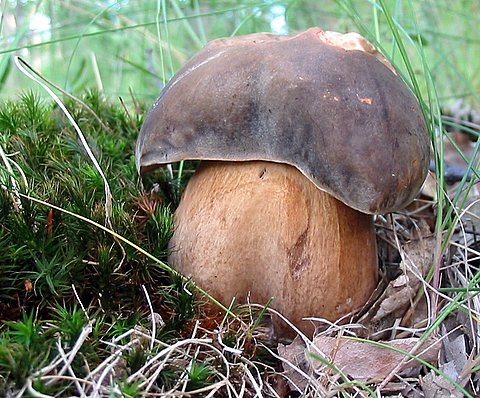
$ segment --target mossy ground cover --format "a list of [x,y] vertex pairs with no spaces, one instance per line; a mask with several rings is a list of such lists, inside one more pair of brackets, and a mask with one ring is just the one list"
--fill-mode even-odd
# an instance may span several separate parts
[[[92,369],[111,354],[103,340],[114,338],[135,327],[150,328],[148,301],[165,324],[157,329],[157,338],[167,342],[191,332],[194,319],[198,316],[192,294],[185,289],[185,282],[131,246],[118,241],[110,234],[78,218],[20,196],[25,195],[42,199],[61,208],[105,225],[106,217],[104,183],[88,158],[74,130],[58,107],[50,102],[41,100],[35,93],[29,92],[0,105],[1,144],[11,166],[9,171],[3,163],[0,169],[1,188],[0,193],[0,315],[2,322],[0,334],[0,396],[8,390],[21,388],[27,378],[58,356],[58,344],[68,351],[76,342],[83,329],[90,323],[92,331],[72,365],[77,377],[86,376],[86,363]],[[111,225],[115,231],[160,260],[165,260],[168,240],[172,232],[172,216],[179,188],[178,179],[173,180],[162,170],[142,180],[137,173],[134,156],[135,141],[145,112],[143,105],[127,109],[119,103],[108,102],[94,91],[85,94],[83,100],[97,115],[72,100],[65,102],[82,130],[109,183],[113,198]],[[131,368],[149,354],[140,351],[129,354],[125,367]],[[36,380],[36,389],[43,390],[42,383]],[[58,385],[44,390],[59,391]],[[12,187],[12,178],[17,182]]]

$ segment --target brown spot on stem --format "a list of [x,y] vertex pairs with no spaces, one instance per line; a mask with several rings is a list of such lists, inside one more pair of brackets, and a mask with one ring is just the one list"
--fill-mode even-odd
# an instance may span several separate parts
[[291,275],[292,279],[297,280],[301,278],[303,273],[305,269],[307,269],[310,263],[310,257],[307,249],[308,245],[308,235],[309,227],[307,226],[303,233],[299,236],[292,248],[288,250],[290,275]]

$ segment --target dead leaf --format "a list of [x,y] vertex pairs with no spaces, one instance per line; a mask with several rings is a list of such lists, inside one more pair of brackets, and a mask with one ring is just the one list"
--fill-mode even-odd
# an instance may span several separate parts
[[25,281],[24,279],[24,286],[26,293],[31,293],[33,289],[33,285],[31,280],[30,279],[26,279]]
[[280,357],[284,359],[283,367],[285,376],[288,381],[291,388],[295,390],[302,391],[304,390],[309,382],[307,377],[311,377],[312,369],[305,355],[306,347],[298,335],[297,335],[290,345],[278,344],[278,353]]
[[[447,376],[463,387],[467,385],[470,376],[467,371],[464,375],[464,371],[468,366],[468,357],[466,339],[465,335],[459,328],[450,333],[442,339],[442,346],[443,346],[439,369]],[[444,396],[459,397],[463,396],[456,387],[443,377],[436,374],[433,375],[429,374],[424,379],[424,386],[425,396],[443,397]],[[455,323],[454,318],[449,318],[441,326],[442,335],[446,335],[448,332],[447,328],[452,327]]]
[[[342,372],[355,379],[365,381],[382,380],[391,373],[400,362],[407,358],[404,354],[397,352],[392,349],[373,344],[367,341],[362,341],[322,336],[314,339],[315,346],[329,358]],[[407,352],[410,352],[419,342],[419,338],[405,338],[382,343],[387,346]],[[434,340],[425,343],[416,352],[420,352],[429,347],[427,351],[420,356],[420,358],[430,363],[436,362],[438,357],[439,345],[433,345]],[[419,366],[421,364],[414,360],[408,360],[402,368],[403,369]],[[311,365],[315,368],[319,366],[318,360],[312,359]]]
[[[301,340],[297,339],[291,344],[287,346],[279,346],[278,351],[280,356],[296,366],[300,370],[311,377],[319,372],[324,366],[321,362],[314,358],[310,353],[318,354],[319,350],[326,359],[331,362],[346,375],[354,379],[362,381],[379,381],[385,379],[403,360],[407,359],[401,370],[417,367],[420,363],[390,348],[377,345],[367,341],[360,341],[343,338],[324,336],[318,336],[314,338],[313,343],[317,350],[312,348],[309,352]],[[416,350],[420,358],[430,363],[436,363],[440,344],[436,344],[433,339],[426,342]],[[409,338],[382,342],[387,346],[407,352],[411,351],[419,342],[419,338]],[[309,382],[300,372],[284,364],[285,374],[298,388],[303,389]]]
[[424,394],[425,398],[460,398],[464,396],[457,388],[443,377],[431,371],[431,372],[421,379],[421,384]]
[[437,186],[438,184],[436,180],[435,174],[431,171],[429,171],[423,185],[421,190],[421,194],[425,197],[436,200],[437,198]]
[[[448,374],[456,381],[462,372],[466,367],[468,362],[466,342],[465,340],[465,336],[463,333],[456,336],[450,336],[446,337],[443,341],[444,350],[445,364],[452,364],[451,374]],[[447,332],[443,330],[443,335]]]
[[434,239],[431,235],[427,225],[423,223],[419,238],[410,242],[403,247],[403,259],[400,265],[402,272],[396,279],[390,282],[384,292],[367,312],[359,321],[364,326],[371,332],[377,332],[392,326],[396,319],[401,319],[412,306],[413,301],[421,285],[421,280],[427,273],[429,268],[432,264],[433,259]]

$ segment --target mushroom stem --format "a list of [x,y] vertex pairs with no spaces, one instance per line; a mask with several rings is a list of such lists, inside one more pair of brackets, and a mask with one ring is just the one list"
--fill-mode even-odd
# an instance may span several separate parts
[[[273,296],[272,307],[279,311],[306,333],[312,334],[314,326],[303,317],[322,317],[333,321],[346,314],[363,306],[375,288],[377,281],[377,265],[376,244],[372,216],[355,211],[319,189],[294,167],[283,164],[259,161],[245,162],[218,162],[204,161],[188,184],[175,215],[175,231],[170,243],[170,263],[227,306],[235,296],[237,303],[244,303],[249,295],[249,302],[264,304]],[[291,336],[291,331],[279,320],[273,320],[278,336]]]

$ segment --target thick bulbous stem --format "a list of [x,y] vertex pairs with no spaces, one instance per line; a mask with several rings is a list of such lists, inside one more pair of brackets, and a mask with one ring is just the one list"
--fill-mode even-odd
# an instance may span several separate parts
[[[318,189],[294,167],[277,163],[256,161],[252,162],[204,162],[188,184],[175,215],[175,231],[170,243],[169,261],[178,270],[189,277],[227,306],[235,296],[237,302],[246,302],[247,296],[251,303],[265,304],[270,298],[274,298],[271,306],[282,313],[304,332],[311,334],[314,329],[312,323],[301,319],[305,317],[319,317],[334,320],[363,306],[376,286],[378,274],[376,244],[372,216],[358,212]],[[290,336],[292,331],[277,318],[274,322],[278,336]]]

